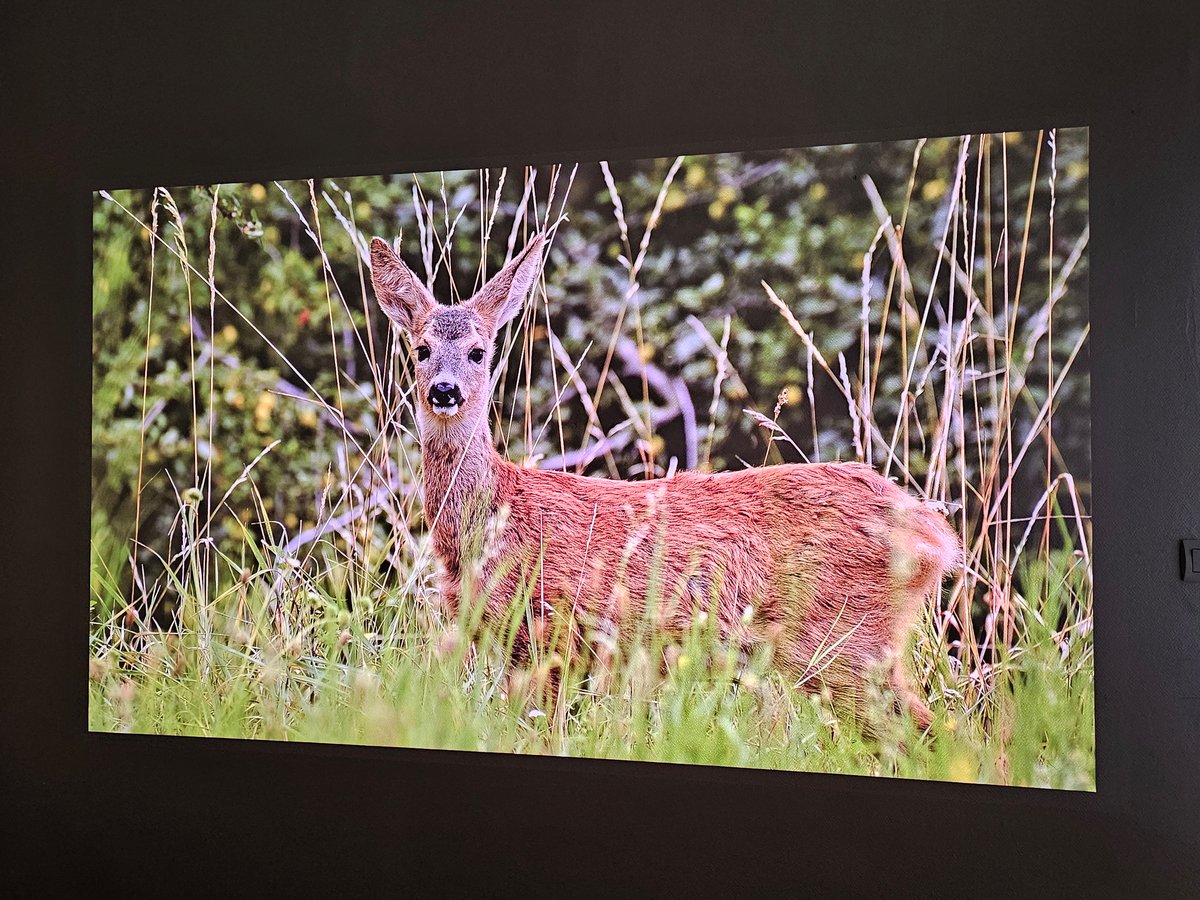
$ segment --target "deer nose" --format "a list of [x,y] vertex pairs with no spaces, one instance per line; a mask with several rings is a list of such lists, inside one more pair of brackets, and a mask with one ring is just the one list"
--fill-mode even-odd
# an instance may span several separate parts
[[438,382],[433,385],[429,392],[429,400],[432,405],[444,407],[456,405],[461,403],[461,394],[458,386],[450,382]]

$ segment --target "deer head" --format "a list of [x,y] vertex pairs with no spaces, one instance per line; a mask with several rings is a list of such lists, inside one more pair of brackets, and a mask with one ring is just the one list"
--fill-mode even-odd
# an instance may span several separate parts
[[470,434],[484,422],[491,391],[490,372],[495,339],[500,328],[520,312],[540,269],[545,235],[539,234],[513,259],[468,300],[455,305],[441,305],[387,243],[378,237],[371,241],[371,279],[377,299],[386,316],[405,333],[414,352],[418,423],[423,433]]

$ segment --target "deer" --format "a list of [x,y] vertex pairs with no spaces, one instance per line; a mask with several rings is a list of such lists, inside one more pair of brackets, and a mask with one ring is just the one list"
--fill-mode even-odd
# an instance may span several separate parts
[[[521,313],[540,274],[547,232],[541,232],[467,300],[442,305],[388,243],[377,236],[370,244],[370,277],[379,308],[408,341],[414,357],[415,411],[421,454],[420,492],[438,566],[440,602],[453,615],[467,595],[481,595],[483,623],[517,622],[509,663],[520,667],[551,636],[569,651],[583,641],[580,628],[562,627],[563,621],[601,623],[619,635],[648,613],[667,634],[682,635],[697,616],[715,617],[720,635],[747,648],[767,648],[772,665],[806,692],[821,692],[862,709],[869,678],[883,678],[894,712],[907,711],[918,728],[931,730],[934,714],[911,685],[903,663],[912,628],[923,605],[939,592],[944,578],[960,566],[961,544],[943,514],[865,464],[857,462],[783,463],[718,473],[679,470],[668,477],[629,481],[527,467],[506,460],[494,447],[491,422],[493,353],[500,330]],[[647,609],[650,595],[674,598]]]

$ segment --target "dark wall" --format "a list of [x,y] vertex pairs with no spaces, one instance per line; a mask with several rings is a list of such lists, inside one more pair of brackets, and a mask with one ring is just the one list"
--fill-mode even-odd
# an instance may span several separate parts
[[[1113,14],[1082,3],[1018,0],[1009,3],[655,4],[513,5],[455,2],[348,12],[343,5],[305,3],[247,12],[241,4],[146,5],[139,10],[6,7],[2,41],[3,352],[5,398],[2,639],[0,654],[0,810],[27,877],[89,894],[106,884],[276,891],[361,888],[372,893],[498,885],[506,892],[622,888],[661,893],[819,889],[896,894],[984,893],[1200,888],[1200,586],[1179,580],[1177,540],[1200,535],[1200,40],[1195,24],[1141,2]],[[940,784],[445,753],[407,753],[86,734],[85,668],[89,467],[89,188],[104,186],[405,170],[420,165],[722,149],[1074,124],[1092,126],[1092,285],[1099,792],[1094,796]]]

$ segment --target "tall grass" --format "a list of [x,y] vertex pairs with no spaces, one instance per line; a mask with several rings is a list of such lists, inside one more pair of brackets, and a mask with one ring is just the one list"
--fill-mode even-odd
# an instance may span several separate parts
[[[903,206],[889,210],[868,175],[861,186],[880,222],[875,238],[863,251],[858,359],[824,352],[770,283],[762,293],[791,329],[809,374],[806,397],[779,397],[772,410],[752,410],[772,446],[786,445],[810,460],[823,459],[813,386],[823,379],[841,397],[855,455],[947,512],[966,546],[965,568],[921,619],[911,649],[916,680],[939,720],[935,738],[894,716],[868,735],[851,719],[834,714],[828,697],[798,692],[767,664],[723,643],[711,621],[673,642],[645,626],[634,641],[610,641],[604,667],[568,671],[551,704],[530,688],[551,664],[535,658],[527,672],[506,673],[503,632],[466,640],[476,629],[448,618],[437,602],[434,565],[417,489],[419,465],[406,346],[393,335],[377,348],[370,328],[351,335],[367,364],[377,427],[367,436],[345,424],[345,395],[361,384],[339,366],[333,394],[322,395],[282,351],[275,352],[315,412],[340,430],[341,450],[330,465],[318,521],[288,529],[269,514],[254,468],[279,442],[270,443],[221,491],[196,447],[192,484],[175,486],[178,510],[169,546],[148,548],[162,559],[162,582],[148,585],[131,547],[128,577],[95,554],[89,726],[95,730],[256,737],[706,763],[1092,789],[1094,784],[1091,534],[1082,496],[1054,441],[1060,386],[1086,350],[1087,328],[1065,359],[1053,354],[1054,309],[1087,245],[1086,229],[1044,285],[1030,283],[1029,233],[1038,191],[1049,191],[1052,236],[1056,136],[1040,137],[1032,172],[1009,172],[1005,136],[963,136],[925,297],[915,295],[904,234],[924,141],[917,144]],[[652,360],[638,300],[642,267],[682,158],[668,166],[654,205],[632,222],[607,164],[602,166],[622,244],[623,298],[609,336],[586,350],[601,374],[589,385],[557,336],[561,328],[544,288],[503,337],[495,377],[494,426],[501,449],[531,465],[578,469],[602,459],[613,476],[659,478],[681,465],[706,466],[725,388],[741,379],[725,352],[739,322],[695,323],[714,362],[708,429],[701,427],[690,399]],[[335,320],[354,308],[370,313],[366,244],[350,193],[277,182],[321,259],[333,359],[346,362]],[[502,240],[509,257],[533,231],[559,229],[578,167],[554,167],[548,173],[480,170],[478,197],[482,245]],[[207,248],[189,247],[170,191],[158,189],[145,219],[121,206],[157,254],[172,258],[188,283],[231,310],[276,349],[215,283],[217,196]],[[444,179],[435,193],[414,180],[415,242],[430,282],[449,264],[462,211],[448,200]],[[685,423],[683,458],[663,459],[652,392],[674,394],[672,412]],[[357,284],[340,284],[325,252],[328,229],[341,229],[359,253]],[[885,347],[898,348],[902,377],[898,414],[879,401]],[[548,345],[553,401],[539,408],[531,398],[536,343]],[[212,437],[216,398],[192,382],[193,435]],[[790,435],[777,423],[783,404],[808,402],[812,433]],[[182,598],[171,628],[153,620],[148,612],[167,583]],[[618,357],[641,367],[640,397],[609,373]],[[605,431],[596,410],[614,392],[627,418]],[[1016,484],[1035,474],[1041,487],[1032,506],[1018,509]],[[212,539],[217,518],[241,530],[236,551]],[[1009,211],[1009,179],[1030,184],[1026,208]],[[641,464],[619,472],[613,450],[633,442]],[[215,351],[192,345],[192,368],[220,365]],[[582,446],[568,446],[566,418],[586,421]],[[553,457],[531,455],[548,434],[560,451]],[[514,216],[501,206],[503,190],[521,192]],[[992,234],[993,206],[1003,209],[1004,232]],[[466,295],[488,276],[484,260]],[[994,166],[1005,189],[993,197]],[[871,285],[886,271],[883,296]],[[1029,378],[1041,365],[1045,383]]]

